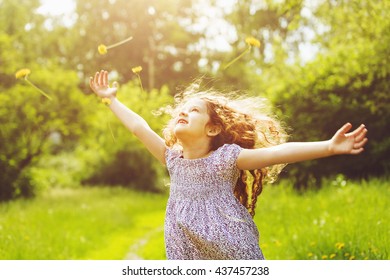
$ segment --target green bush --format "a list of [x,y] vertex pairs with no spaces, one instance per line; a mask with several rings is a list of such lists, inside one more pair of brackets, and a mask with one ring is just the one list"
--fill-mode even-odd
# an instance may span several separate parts
[[[0,180],[0,200],[4,201],[17,197],[31,197],[36,193],[39,182],[33,178],[31,170],[39,161],[42,156],[50,153],[54,150],[71,149],[79,138],[87,129],[87,117],[89,116],[86,98],[78,88],[78,77],[74,71],[62,70],[54,66],[49,69],[41,69],[37,66],[33,66],[30,79],[52,97],[52,101],[42,96],[37,90],[21,80],[17,80],[8,88],[0,90],[0,121],[1,125],[0,136],[0,168],[1,173]],[[59,135],[58,144],[53,138],[54,133]]]
[[[89,163],[84,165],[85,171],[81,179],[82,184],[106,185],[115,186],[120,185],[127,188],[131,188],[148,191],[157,191],[161,190],[165,169],[144,147],[140,141],[128,130],[124,126],[113,114],[110,110],[103,105],[99,104],[93,104],[92,106],[97,109],[90,124],[90,130],[91,134],[80,143],[79,154]],[[167,120],[167,115],[156,116],[153,113],[173,100],[166,87],[148,92],[142,90],[138,83],[131,81],[120,87],[118,94],[119,100],[134,111],[140,115],[146,120],[153,130],[160,133]]]
[[151,156],[144,151],[139,149],[129,151],[125,150],[121,150],[116,153],[110,162],[107,163],[100,167],[91,177],[84,181],[84,183],[96,185],[120,186],[147,191],[157,191],[158,189],[156,185],[157,174],[153,166],[152,160]]

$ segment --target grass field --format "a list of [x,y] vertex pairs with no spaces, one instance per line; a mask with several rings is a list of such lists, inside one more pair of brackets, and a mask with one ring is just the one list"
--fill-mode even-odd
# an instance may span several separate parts
[[[0,204],[0,259],[52,259],[56,260],[67,259],[117,260],[122,259],[165,259],[163,234],[166,194],[144,194],[120,188],[95,188],[54,189],[32,200],[21,200]],[[326,188],[316,192],[312,191],[304,194],[298,194],[291,189],[286,182],[275,186],[266,187],[258,202],[255,219],[261,234],[260,244],[267,259],[390,259],[390,185],[388,181],[374,179],[367,182],[348,182],[341,180],[328,183]]]

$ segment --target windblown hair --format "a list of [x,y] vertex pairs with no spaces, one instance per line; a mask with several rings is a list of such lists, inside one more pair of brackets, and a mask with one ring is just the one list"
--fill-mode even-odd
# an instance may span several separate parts
[[[191,98],[200,98],[206,102],[211,124],[221,127],[221,132],[211,140],[211,144],[210,151],[215,150],[225,144],[236,144],[243,148],[250,149],[273,146],[285,142],[287,138],[287,134],[280,123],[275,117],[271,117],[266,108],[265,99],[258,97],[240,96],[235,93],[223,94],[213,90],[199,91],[199,84],[194,83],[183,92],[175,95],[175,107],[166,107],[164,111],[169,113],[174,117],[178,114],[182,105]],[[254,216],[257,199],[263,189],[263,182],[273,182],[284,166],[285,165],[276,165],[274,166],[253,170],[241,170],[234,190],[234,194],[239,201],[247,208],[252,217]],[[174,118],[173,117],[163,131],[167,147],[181,146],[177,138],[174,133]]]

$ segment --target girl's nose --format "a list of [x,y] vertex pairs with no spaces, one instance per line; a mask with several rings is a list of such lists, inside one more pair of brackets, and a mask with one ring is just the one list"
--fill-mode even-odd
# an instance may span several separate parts
[[187,113],[183,111],[182,110],[179,114],[179,116],[185,116],[183,117],[187,116]]

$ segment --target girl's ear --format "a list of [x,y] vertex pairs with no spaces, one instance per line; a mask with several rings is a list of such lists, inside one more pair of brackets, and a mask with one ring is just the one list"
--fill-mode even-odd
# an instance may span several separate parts
[[207,130],[207,135],[211,137],[217,136],[221,131],[221,127],[218,125],[208,125]]

